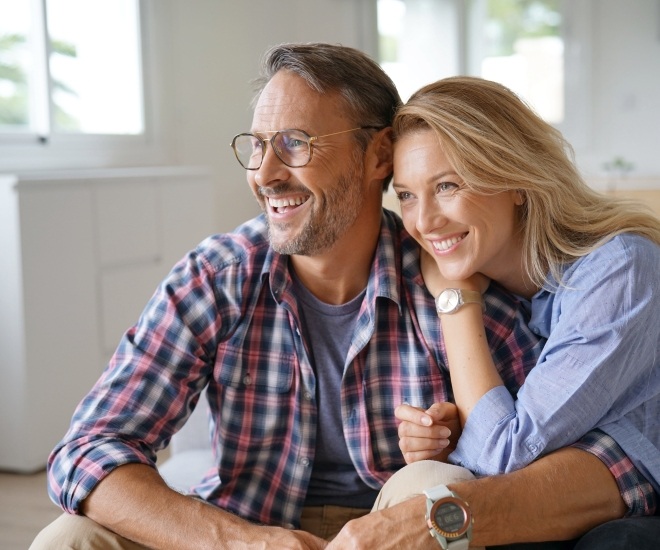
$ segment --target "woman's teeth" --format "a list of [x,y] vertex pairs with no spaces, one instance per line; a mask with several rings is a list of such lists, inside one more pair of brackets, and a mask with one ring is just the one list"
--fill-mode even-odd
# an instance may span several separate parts
[[461,236],[457,236],[447,239],[440,241],[433,241],[432,244],[435,249],[442,251],[447,250],[465,238],[465,234]]

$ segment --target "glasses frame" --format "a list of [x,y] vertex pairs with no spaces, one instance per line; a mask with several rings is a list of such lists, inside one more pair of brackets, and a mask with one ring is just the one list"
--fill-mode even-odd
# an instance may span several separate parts
[[[273,151],[278,159],[286,166],[292,168],[304,167],[311,162],[313,156],[314,144],[318,139],[361,130],[369,130],[367,129],[381,130],[383,127],[371,126],[361,126],[355,128],[323,135],[311,136],[305,131],[295,128],[286,129],[275,131],[260,132],[266,134],[272,133],[273,135],[269,138],[263,138],[258,135],[252,133],[246,132],[235,135],[230,144],[238,162],[245,170],[258,170],[261,166],[266,153],[267,143],[270,142]],[[309,151],[308,160],[303,164],[293,166],[289,164],[281,157],[273,143],[274,140],[282,133],[292,131],[299,132],[307,137],[307,142]],[[237,139],[243,136],[248,136],[256,139],[260,142],[262,150],[259,166],[251,168],[246,167],[241,161],[235,145]]]

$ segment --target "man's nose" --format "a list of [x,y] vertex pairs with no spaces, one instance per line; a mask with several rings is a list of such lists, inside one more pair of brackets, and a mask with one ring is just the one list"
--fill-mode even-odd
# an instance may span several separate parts
[[266,145],[261,165],[259,169],[255,171],[255,180],[256,184],[262,187],[288,179],[289,175],[289,168],[279,158],[275,153],[272,145],[269,141]]

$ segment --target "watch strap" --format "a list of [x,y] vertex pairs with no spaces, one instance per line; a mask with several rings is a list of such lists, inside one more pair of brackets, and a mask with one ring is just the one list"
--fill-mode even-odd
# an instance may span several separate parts
[[427,498],[433,501],[437,501],[441,498],[449,496],[454,496],[454,493],[448,489],[447,485],[440,485],[427,489],[423,491]]
[[483,296],[479,291],[471,290],[467,290],[461,289],[460,293],[462,297],[462,304],[478,303],[479,304],[484,305]]

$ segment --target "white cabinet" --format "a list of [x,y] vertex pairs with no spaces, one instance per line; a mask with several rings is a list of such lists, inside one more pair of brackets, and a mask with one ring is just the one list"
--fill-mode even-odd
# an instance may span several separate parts
[[29,472],[43,468],[49,452],[65,432],[76,405],[97,379],[125,330],[134,323],[161,279],[188,250],[215,231],[212,182],[204,170],[177,167],[121,169],[22,176],[0,176],[0,469]]

